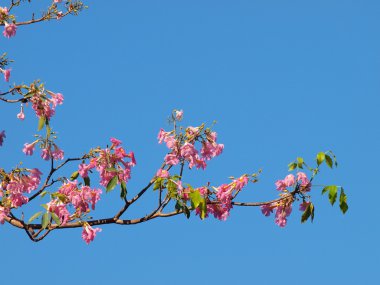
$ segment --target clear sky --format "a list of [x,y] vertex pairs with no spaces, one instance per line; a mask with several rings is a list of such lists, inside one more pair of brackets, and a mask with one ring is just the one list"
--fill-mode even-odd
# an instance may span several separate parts
[[[128,150],[135,151],[138,164],[134,169],[128,191],[135,193],[144,186],[160,164],[167,148],[157,144],[156,136],[160,127],[168,127],[166,119],[173,108],[185,110],[185,124],[194,125],[215,120],[220,142],[225,144],[224,154],[212,161],[206,171],[189,171],[184,175],[195,185],[202,185],[208,181],[217,184],[225,182],[230,175],[236,176],[263,168],[261,182],[244,190],[240,200],[258,201],[277,197],[274,182],[287,174],[287,164],[298,155],[311,162],[318,151],[331,149],[336,153],[340,166],[334,171],[324,168],[316,183],[344,185],[350,208],[345,217],[320,194],[321,188],[313,189],[316,217],[314,223],[300,224],[300,212],[295,209],[285,230],[276,226],[271,218],[264,217],[257,208],[234,208],[226,223],[211,219],[201,221],[193,216],[189,221],[183,216],[153,221],[135,226],[105,226],[91,245],[86,245],[81,238],[81,228],[54,232],[40,243],[33,244],[23,232],[6,225],[0,227],[2,282],[16,284],[122,284],[330,284],[376,284],[380,262],[378,194],[378,172],[380,132],[379,126],[380,88],[380,2],[344,0],[298,1],[209,1],[110,1],[88,1],[89,8],[77,17],[19,28],[15,39],[0,38],[1,49],[14,59],[12,81],[27,83],[39,78],[52,90],[65,94],[65,103],[58,111],[53,123],[59,134],[59,143],[68,158],[80,155],[93,146],[105,146],[112,135],[123,140]],[[35,158],[26,158],[21,151],[23,143],[31,141],[37,126],[34,114],[28,109],[24,123],[15,118],[20,106],[2,104],[0,129],[7,130],[7,141],[0,150],[1,167],[10,168],[22,160],[28,166],[36,165]],[[115,191],[98,203],[99,215],[109,216],[122,204]],[[49,1],[27,5],[22,11],[27,15],[48,5]],[[131,214],[148,211],[151,199],[147,196]],[[38,162],[43,171],[48,166]],[[1,82],[1,91],[8,87]]]

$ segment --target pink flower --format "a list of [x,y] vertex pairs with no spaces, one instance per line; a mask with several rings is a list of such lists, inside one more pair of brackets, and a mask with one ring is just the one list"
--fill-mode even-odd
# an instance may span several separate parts
[[20,113],[17,114],[17,118],[21,120],[24,120],[25,116],[24,111],[23,113],[23,109],[21,106],[21,110]]
[[48,209],[48,211],[54,213],[59,217],[61,224],[61,225],[65,225],[68,222],[70,215],[69,211],[67,209],[65,204],[62,204],[59,200],[55,200],[53,201],[49,201],[51,202],[47,203]]
[[54,0],[54,3],[61,3],[63,1],[61,0]]
[[0,7],[0,14],[7,15],[8,15],[9,12],[7,7]]
[[87,225],[83,228],[82,235],[82,239],[88,244],[92,241],[93,241],[96,236],[97,232],[101,232],[102,231],[101,228],[95,228],[95,229],[90,226],[91,225]]
[[295,178],[293,174],[290,174],[286,176],[284,180],[285,185],[288,187],[290,187],[294,185],[295,183]]
[[267,205],[263,205],[260,207],[262,212],[265,216],[270,216],[270,215],[273,211],[273,206],[269,205],[271,204],[265,204]]
[[5,219],[9,214],[10,211],[9,208],[4,207],[0,206],[0,223],[3,224],[4,224]]
[[277,190],[282,191],[286,190],[286,185],[283,180],[278,180],[275,182],[276,188]]
[[166,164],[171,165],[177,165],[179,162],[179,160],[176,154],[167,154],[164,159]]
[[49,148],[45,148],[42,150],[41,157],[45,160],[49,160],[51,157],[50,150]]
[[235,184],[235,190],[239,191],[248,184],[249,180],[249,179],[247,175],[244,175],[239,178],[233,181]]
[[88,177],[88,171],[96,166],[94,165],[90,163],[91,164],[85,165],[87,164],[81,164],[79,165],[79,169],[78,171],[81,176],[81,177],[85,178]]
[[64,159],[64,151],[59,148],[58,147],[58,146],[54,144],[54,150],[51,154],[54,159],[57,160],[59,159],[62,160]]
[[175,112],[175,116],[176,120],[180,121],[181,119],[182,121],[183,115],[183,110],[176,110]]
[[6,138],[5,131],[4,130],[0,132],[0,145],[1,147],[4,141],[4,138]]
[[156,174],[156,177],[165,178],[169,178],[170,176],[169,172],[167,170],[163,169],[159,169]]
[[12,37],[16,35],[17,26],[14,24],[13,23],[9,24],[7,22],[3,22],[5,23],[3,34],[3,35],[8,38]]
[[280,227],[285,227],[287,223],[287,218],[290,214],[292,210],[292,205],[290,204],[286,206],[281,205],[277,207],[276,214],[275,223]]
[[112,143],[112,145],[116,146],[116,147],[122,144],[122,141],[119,140],[115,138],[111,138],[110,140]]
[[309,202],[304,201],[304,202],[299,205],[299,210],[301,211],[305,211],[309,205],[311,203]]
[[24,155],[33,155],[33,152],[35,148],[35,143],[37,142],[35,142],[30,144],[26,143],[25,142],[24,147],[22,151],[26,154]]
[[311,190],[311,184],[305,173],[302,172],[298,172],[297,175],[297,180],[300,184],[302,187],[301,186],[301,191],[307,192]]
[[9,82],[10,77],[11,73],[11,69],[6,69],[8,70],[2,70],[4,77],[5,81],[8,82]]
[[62,94],[60,93],[56,93],[50,92],[48,93],[52,96],[51,101],[54,107],[54,108],[58,105],[62,105],[63,103],[64,98]]

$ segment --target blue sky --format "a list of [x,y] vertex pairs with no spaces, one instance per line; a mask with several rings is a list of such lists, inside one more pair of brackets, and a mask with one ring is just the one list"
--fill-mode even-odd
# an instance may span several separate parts
[[[38,276],[39,284],[75,282],[85,284],[125,283],[140,284],[232,284],[264,283],[269,284],[374,284],[380,260],[377,167],[380,156],[379,145],[380,40],[378,36],[380,3],[375,1],[93,1],[80,16],[19,28],[15,39],[0,39],[2,48],[15,61],[11,79],[18,83],[41,79],[50,89],[65,94],[65,103],[57,112],[53,123],[59,134],[59,142],[68,157],[80,155],[93,146],[105,146],[112,135],[123,140],[128,150],[134,150],[138,162],[129,185],[129,192],[138,192],[160,165],[166,149],[156,142],[159,127],[167,127],[166,119],[173,108],[185,109],[184,124],[194,125],[215,120],[220,142],[225,144],[224,154],[212,161],[206,171],[187,171],[185,177],[195,185],[202,185],[209,180],[216,185],[227,181],[227,177],[263,169],[261,182],[246,189],[239,200],[256,201],[277,197],[274,182],[287,174],[287,164],[298,155],[311,162],[318,151],[331,149],[336,153],[340,166],[332,171],[324,168],[316,183],[344,185],[348,196],[350,208],[345,217],[320,194],[320,188],[313,189],[316,217],[314,223],[300,224],[300,214],[295,209],[285,229],[277,228],[272,219],[264,217],[257,208],[234,208],[228,221],[190,219],[180,216],[128,227],[106,226],[89,247],[81,240],[79,229],[54,232],[41,243],[33,244],[23,232],[7,225],[0,227],[4,273],[1,280],[18,284],[30,281],[30,276]],[[23,123],[15,118],[20,106],[3,105],[0,115],[8,137],[0,151],[1,167],[10,168],[22,160],[27,165],[48,166],[32,158],[26,158],[20,150],[24,142],[32,140],[37,122],[31,110],[26,111],[27,118]],[[99,215],[109,216],[121,203],[115,191],[99,203]],[[21,15],[27,15],[48,5],[49,0],[21,8]],[[148,212],[153,192],[130,215]],[[1,91],[8,87],[1,82]]]

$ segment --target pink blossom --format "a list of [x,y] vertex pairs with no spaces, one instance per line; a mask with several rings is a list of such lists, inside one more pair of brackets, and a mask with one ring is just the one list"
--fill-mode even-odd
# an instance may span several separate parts
[[40,169],[35,168],[28,171],[30,172],[32,177],[36,177],[36,178],[40,179],[40,178],[43,173],[38,170]]
[[131,151],[128,155],[128,156],[131,160],[132,167],[133,166],[137,165],[136,164],[136,160],[135,157],[134,152]]
[[278,180],[275,182],[276,188],[277,190],[282,191],[286,190],[286,185],[284,181],[282,180]]
[[19,192],[13,192],[15,193],[11,193],[9,197],[11,201],[12,206],[15,207],[19,207],[23,205],[28,203],[29,200],[28,197],[24,196]]
[[117,147],[118,146],[122,144],[122,141],[119,140],[115,138],[111,138],[110,140],[112,143],[112,145]]
[[9,12],[7,7],[0,7],[0,14],[7,15],[8,15]]
[[54,150],[51,154],[54,159],[57,160],[59,159],[62,160],[64,159],[64,151],[62,149],[58,148],[58,146],[54,144]]
[[59,200],[53,200],[55,201],[50,201],[48,204],[47,202],[48,210],[49,211],[56,214],[59,218],[61,223],[61,225],[65,225],[69,220],[70,214],[66,207],[66,205],[61,203]]
[[3,224],[4,224],[5,218],[9,215],[10,209],[5,207],[0,206],[0,223]]
[[305,201],[299,205],[299,210],[301,211],[305,211],[310,204],[310,202],[307,202]]
[[11,73],[11,69],[6,69],[8,70],[2,70],[4,77],[5,81],[8,82],[9,82],[10,77]]
[[5,23],[3,34],[3,35],[8,38],[12,37],[16,35],[17,26],[14,24],[13,23],[9,24],[7,22],[3,22]]
[[25,142],[24,147],[22,151],[26,154],[24,155],[33,155],[33,152],[35,148],[35,143],[37,142],[35,142],[30,144],[26,143]]
[[281,205],[277,207],[276,214],[275,223],[280,227],[285,227],[287,223],[287,218],[290,214],[292,210],[292,205],[290,204],[285,206]]
[[180,121],[181,119],[182,121],[183,115],[183,110],[176,110],[175,112],[175,116],[176,120]]
[[42,150],[41,157],[45,160],[49,160],[51,157],[50,149],[49,148],[45,148]]
[[90,163],[91,164],[85,165],[87,164],[81,164],[79,165],[79,169],[78,171],[81,176],[81,177],[85,178],[88,177],[88,171],[96,166],[94,166],[94,165]]
[[5,131],[4,130],[0,132],[0,146],[2,146],[4,141],[4,138],[6,138]]
[[88,244],[92,241],[93,241],[96,236],[97,232],[101,232],[103,230],[100,228],[93,228],[89,225],[87,225],[83,228],[82,235],[82,239]]
[[61,93],[57,93],[49,92],[49,93],[52,97],[51,101],[54,107],[56,107],[58,105],[62,105],[63,103],[64,98],[62,94]]
[[25,119],[25,115],[23,111],[23,110],[22,106],[21,109],[20,113],[17,114],[17,118],[21,120],[24,120]]
[[235,184],[235,190],[239,191],[248,184],[249,180],[249,179],[247,175],[244,175],[239,178],[233,181]]
[[191,137],[194,136],[196,136],[197,135],[199,131],[199,127],[195,127],[189,126],[190,127],[186,128],[186,134]]
[[167,154],[164,159],[166,164],[169,165],[177,165],[179,162],[179,160],[176,154]]
[[260,207],[262,212],[265,216],[270,216],[270,215],[273,211],[273,206],[270,205],[272,204],[266,204],[264,205],[263,205]]
[[156,174],[156,177],[165,178],[169,178],[170,176],[169,172],[167,170],[163,169],[159,169]]
[[190,158],[195,156],[198,152],[195,148],[194,145],[187,142],[181,147],[180,152],[181,156],[188,160],[190,160]]
[[195,190],[198,190],[200,194],[204,196],[208,194],[208,188],[206,187],[200,187]]
[[301,172],[298,172],[297,175],[297,180],[300,184],[302,187],[301,186],[301,191],[303,191],[307,192],[311,190],[311,184],[305,173]]
[[54,3],[61,3],[63,1],[61,0],[54,0]]
[[295,178],[293,174],[290,174],[286,176],[284,180],[285,185],[288,187],[290,187],[294,185],[295,183]]

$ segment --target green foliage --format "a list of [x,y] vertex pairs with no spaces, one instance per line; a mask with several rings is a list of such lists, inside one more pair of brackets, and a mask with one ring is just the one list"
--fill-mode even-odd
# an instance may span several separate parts
[[125,199],[127,195],[127,189],[125,181],[121,181],[121,193],[120,195],[121,199]]
[[118,175],[115,175],[109,182],[106,187],[106,191],[107,193],[115,188],[118,182]]
[[340,204],[339,205],[342,212],[344,214],[346,213],[348,209],[347,198],[346,193],[345,195],[344,190],[342,187],[341,189],[339,201]]
[[36,213],[29,219],[28,223],[30,223],[42,215],[42,211]]
[[41,225],[43,229],[46,229],[47,225],[48,226],[50,219],[50,214],[51,213],[47,212],[43,214],[42,219]]
[[314,207],[313,203],[310,202],[308,206],[305,210],[303,214],[302,213],[301,222],[302,223],[306,222],[309,218],[309,217],[311,218],[311,222],[313,222],[314,218]]

